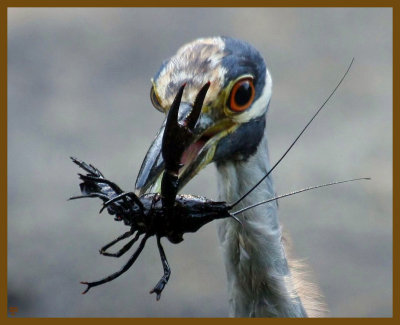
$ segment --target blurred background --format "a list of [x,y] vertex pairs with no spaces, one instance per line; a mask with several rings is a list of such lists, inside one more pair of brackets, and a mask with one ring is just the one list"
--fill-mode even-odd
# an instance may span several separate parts
[[[332,317],[391,317],[392,310],[392,9],[336,8],[332,9],[288,8],[229,9],[225,8],[141,8],[9,8],[8,13],[8,304],[19,308],[18,316],[45,317],[227,317],[228,311],[225,271],[214,224],[209,224],[194,234],[186,234],[184,242],[175,246],[164,240],[164,245],[172,270],[172,276],[159,303],[148,293],[163,274],[155,240],[150,240],[133,268],[113,282],[93,289],[86,295],[80,295],[84,288],[79,282],[97,280],[119,269],[129,256],[116,259],[100,256],[99,248],[128,229],[106,214],[98,215],[100,200],[82,200],[67,202],[66,198],[79,193],[77,168],[68,158],[72,155],[91,163],[125,190],[132,190],[143,158],[164,117],[152,107],[149,99],[150,79],[164,60],[174,54],[179,46],[198,37],[224,35],[240,38],[253,44],[265,57],[274,81],[273,93],[267,123],[271,160],[275,163],[335,86],[353,57],[355,62],[348,77],[303,137],[274,172],[277,193],[283,193],[311,185],[349,178],[369,176],[373,181],[353,183],[306,193],[280,200],[280,218],[284,231],[290,234],[294,256],[305,261],[311,269],[313,281],[320,287]],[[211,165],[187,186],[183,192],[217,198],[215,167]]]

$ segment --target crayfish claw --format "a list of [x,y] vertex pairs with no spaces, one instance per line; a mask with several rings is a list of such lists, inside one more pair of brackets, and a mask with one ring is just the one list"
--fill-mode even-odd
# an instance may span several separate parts
[[186,84],[183,84],[180,88],[172,104],[168,113],[167,120],[162,141],[162,155],[166,165],[166,170],[173,171],[177,173],[180,167],[180,161],[181,156],[186,148],[185,140],[187,139],[188,134],[188,130],[185,125],[181,125],[178,121],[178,114],[183,92],[184,88]]
[[199,118],[203,105],[206,94],[210,86],[210,82],[207,82],[200,90],[195,99],[192,109],[183,120],[180,124],[179,122],[178,115],[184,89],[187,84],[183,84],[180,88],[171,106],[168,114],[162,141],[162,155],[166,166],[166,170],[175,174],[178,174],[179,170],[182,166],[181,162],[181,158],[184,152],[194,141],[196,136],[193,133],[194,128]]
[[178,120],[178,115],[183,93],[186,83],[181,86],[169,110],[162,140],[162,145],[161,149],[163,158],[165,163],[165,170],[161,184],[161,193],[163,197],[163,207],[170,208],[173,206],[179,186],[179,171],[183,166],[181,162],[182,156],[187,148],[195,141],[196,137],[193,131],[201,112],[206,94],[210,86],[210,82],[207,82],[201,89],[197,95],[190,111],[180,124]]
[[206,94],[210,86],[210,81],[208,81],[201,89],[195,99],[192,110],[191,111],[187,116],[185,120],[185,124],[186,124],[189,130],[193,130],[197,122],[201,112]]

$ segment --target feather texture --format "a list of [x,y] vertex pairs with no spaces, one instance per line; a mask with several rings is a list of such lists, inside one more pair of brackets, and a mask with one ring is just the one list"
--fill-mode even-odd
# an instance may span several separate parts
[[[230,317],[314,317],[320,314],[321,305],[318,301],[316,291],[312,286],[302,284],[301,279],[300,264],[296,262],[288,262],[287,255],[283,242],[282,231],[279,223],[276,202],[272,202],[247,211],[239,216],[243,226],[229,220],[221,220],[218,225],[218,234],[223,252],[227,276],[230,311]],[[246,160],[228,161],[218,164],[218,172],[220,199],[230,202],[234,202],[262,177],[270,167],[266,136],[265,135],[258,148],[257,152]],[[256,188],[251,194],[238,204],[237,209],[241,208],[275,195],[272,178],[268,177],[265,181]]]

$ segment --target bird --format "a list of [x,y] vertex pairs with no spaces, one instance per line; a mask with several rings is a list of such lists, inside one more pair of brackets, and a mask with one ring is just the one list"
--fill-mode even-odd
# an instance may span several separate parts
[[[244,194],[271,169],[266,123],[272,92],[272,78],[266,62],[258,50],[245,41],[225,36],[216,36],[196,39],[180,47],[174,55],[163,62],[160,68],[151,80],[150,100],[156,109],[166,114],[179,88],[185,83],[179,114],[181,120],[187,115],[198,92],[205,83],[211,83],[198,121],[194,129],[194,141],[185,151],[181,159],[182,167],[179,172],[180,189],[208,164],[216,163],[219,199],[228,202],[234,202],[245,196],[237,205],[237,210],[276,195],[272,175],[268,176],[253,192]],[[240,214],[240,224],[230,218],[218,221],[217,231],[226,271],[229,308],[229,317],[316,317],[325,315],[325,307],[317,286],[303,278],[300,264],[289,257],[278,215],[278,205],[275,200]],[[164,165],[161,149],[161,144],[165,126],[164,122],[145,156],[135,184],[136,190],[140,193],[159,188]]]

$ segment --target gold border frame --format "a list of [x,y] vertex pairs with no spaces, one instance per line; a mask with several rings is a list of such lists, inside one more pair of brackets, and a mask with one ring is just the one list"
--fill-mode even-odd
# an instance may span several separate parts
[[[398,62],[398,43],[396,39],[399,33],[398,18],[399,4],[392,0],[363,0],[327,0],[323,2],[314,0],[303,1],[295,0],[268,1],[256,0],[239,1],[235,0],[207,0],[199,2],[197,6],[191,5],[186,1],[178,0],[167,1],[153,0],[149,3],[145,2],[140,3],[132,0],[80,0],[61,1],[47,0],[7,0],[0,3],[0,41],[1,45],[0,62],[0,146],[3,157],[0,161],[0,168],[2,172],[0,180],[0,205],[2,206],[0,222],[1,234],[1,257],[2,265],[0,269],[2,288],[0,295],[1,312],[0,320],[8,323],[37,322],[48,322],[56,321],[62,323],[70,320],[66,318],[14,318],[8,316],[7,297],[7,21],[7,11],[9,7],[181,7],[293,7],[393,7],[393,90],[397,89],[400,74]],[[384,318],[358,319],[342,318],[338,320],[350,320],[354,322],[392,322],[399,321],[398,309],[399,305],[399,282],[396,276],[398,268],[398,262],[395,258],[395,253],[399,251],[398,234],[396,237],[394,229],[398,229],[398,220],[393,218],[393,318]],[[399,134],[395,127],[398,116],[397,112],[394,108],[398,106],[399,95],[394,90],[393,95],[393,149],[396,149]],[[396,195],[398,175],[394,167],[393,172],[393,216],[398,215],[399,210],[396,201]],[[170,322],[187,322],[189,319],[170,318],[161,320],[153,319],[135,318],[136,321],[142,321],[147,323]],[[230,322],[261,322],[265,319],[231,319],[227,320],[215,319],[215,321]],[[92,318],[74,318],[73,321],[98,322],[108,322],[108,319]],[[338,322],[336,318],[325,318],[317,320],[310,320],[329,323]],[[393,151],[393,167],[398,161],[398,152]],[[112,319],[121,323],[133,321],[129,318]],[[190,319],[190,322],[202,322],[210,319]],[[286,322],[293,321],[288,319],[269,320],[271,321]],[[296,321],[308,321],[306,320],[292,320]]]

